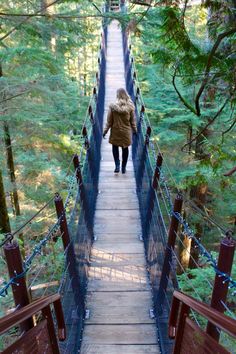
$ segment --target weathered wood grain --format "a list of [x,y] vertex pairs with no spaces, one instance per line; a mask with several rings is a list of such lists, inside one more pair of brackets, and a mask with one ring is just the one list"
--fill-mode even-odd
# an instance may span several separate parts
[[132,325],[126,324],[128,325],[87,325],[86,329],[88,330],[84,332],[83,343],[91,343],[91,340],[95,344],[103,344],[106,338],[106,344],[156,344],[156,332],[155,327],[151,324],[144,324]]

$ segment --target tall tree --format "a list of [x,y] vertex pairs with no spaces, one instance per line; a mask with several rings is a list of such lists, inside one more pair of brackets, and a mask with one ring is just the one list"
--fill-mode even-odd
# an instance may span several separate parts
[[2,172],[0,169],[0,233],[10,233],[11,231],[9,218],[7,209],[6,200],[6,196],[5,194],[3,180],[2,176]]
[[[12,197],[14,208],[15,215],[20,215],[20,208],[18,195],[16,182],[15,171],[13,153],[10,134],[9,125],[7,121],[3,121],[4,140],[6,153],[6,157],[8,170],[10,180],[12,184]],[[2,105],[5,110],[7,109],[7,102],[4,101],[7,99],[6,91],[6,87],[2,87],[2,96],[1,94]],[[0,78],[3,77],[3,71],[1,63],[0,64]]]

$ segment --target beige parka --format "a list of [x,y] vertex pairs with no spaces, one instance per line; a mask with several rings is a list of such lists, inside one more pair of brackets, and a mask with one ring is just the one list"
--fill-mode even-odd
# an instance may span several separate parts
[[137,133],[137,129],[135,119],[134,110],[134,106],[132,102],[128,102],[124,100],[120,100],[115,104],[111,104],[109,107],[106,126],[103,133],[104,135],[107,134],[108,130],[111,129],[110,133],[109,142],[110,144],[122,147],[127,147],[132,144],[132,132]]

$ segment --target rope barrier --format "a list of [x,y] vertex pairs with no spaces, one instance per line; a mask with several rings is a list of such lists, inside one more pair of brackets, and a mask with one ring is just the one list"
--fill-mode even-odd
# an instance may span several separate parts
[[23,272],[19,274],[17,274],[13,277],[7,282],[6,282],[4,286],[0,291],[0,296],[5,297],[8,293],[8,289],[12,284],[17,285],[17,280],[25,276],[30,269],[33,261],[36,256],[40,254],[41,255],[42,248],[46,245],[49,240],[56,234],[59,229],[60,225],[60,222],[62,217],[60,217],[47,234],[34,248],[32,254],[25,259],[23,266]]
[[[207,262],[214,270],[216,274],[217,275],[223,279],[222,282],[224,283],[228,283],[229,285],[229,289],[236,288],[236,281],[233,280],[232,277],[227,274],[220,271],[217,266],[217,262],[209,251],[207,251],[200,241],[195,235],[193,231],[188,224],[184,218],[178,213],[173,211],[172,214],[179,222],[183,227],[184,228],[184,232],[188,237],[189,239],[193,239],[199,249],[200,254],[204,257],[206,258]],[[234,292],[233,290],[233,295],[235,295],[236,293],[236,289]]]
[[218,223],[212,218],[205,214],[204,213],[193,201],[189,200],[185,200],[185,203],[190,204],[188,205],[192,208],[200,215],[205,219],[211,223],[213,225],[214,225],[221,231],[225,234],[228,232],[227,228],[222,226]]

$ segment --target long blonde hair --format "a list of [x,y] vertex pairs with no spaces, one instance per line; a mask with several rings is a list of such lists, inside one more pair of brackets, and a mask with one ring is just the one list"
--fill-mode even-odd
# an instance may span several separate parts
[[130,107],[130,108],[134,109],[134,105],[132,100],[128,93],[127,92],[124,88],[119,88],[117,91],[117,104],[122,105],[127,105],[127,103]]

